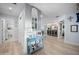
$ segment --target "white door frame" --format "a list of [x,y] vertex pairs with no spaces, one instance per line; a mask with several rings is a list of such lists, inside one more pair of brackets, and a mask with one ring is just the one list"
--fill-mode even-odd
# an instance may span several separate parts
[[[60,22],[59,20],[58,27],[58,38],[62,38],[63,37],[60,32],[61,32],[60,29],[61,20]],[[62,19],[62,21],[63,21],[63,20]],[[64,37],[65,37],[65,36],[64,35]]]
[[1,39],[2,42],[0,42],[1,43],[3,43],[5,39],[5,20],[1,18],[0,19],[1,23],[2,21],[2,30],[1,28],[2,34],[2,39],[1,37],[2,41]]

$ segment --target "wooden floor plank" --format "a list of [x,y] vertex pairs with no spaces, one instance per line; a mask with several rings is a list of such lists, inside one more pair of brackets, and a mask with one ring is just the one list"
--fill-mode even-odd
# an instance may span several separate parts
[[72,45],[70,44],[64,43],[64,40],[62,39],[58,39],[57,37],[47,36],[45,40],[44,41],[44,48],[32,54],[35,55],[79,55],[79,46]]

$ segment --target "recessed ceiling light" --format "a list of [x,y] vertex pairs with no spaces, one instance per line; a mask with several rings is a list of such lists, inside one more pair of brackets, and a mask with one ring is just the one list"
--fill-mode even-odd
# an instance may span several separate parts
[[9,7],[9,10],[12,10],[12,7]]
[[57,19],[59,16],[56,16]]

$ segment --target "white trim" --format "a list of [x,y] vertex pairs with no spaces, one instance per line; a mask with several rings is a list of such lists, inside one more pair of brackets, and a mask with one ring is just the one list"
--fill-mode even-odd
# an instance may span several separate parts
[[67,41],[66,40],[63,42],[74,45],[79,46],[79,43]]

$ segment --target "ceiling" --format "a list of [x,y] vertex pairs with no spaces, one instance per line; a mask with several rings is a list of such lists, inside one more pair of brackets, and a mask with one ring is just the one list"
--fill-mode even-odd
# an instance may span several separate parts
[[[63,14],[72,13],[76,11],[76,4],[74,3],[28,3],[31,5],[36,7],[40,10],[41,10],[44,15],[48,18],[50,19],[63,15]],[[11,3],[0,3],[0,14],[1,14],[11,15],[18,16],[21,11],[23,10],[24,6],[24,4],[20,3],[15,4]],[[11,10],[10,11],[10,9],[11,9]]]
[[76,12],[76,4],[74,3],[31,3],[29,4],[38,8],[40,10],[45,14],[47,18],[54,18],[62,15],[65,14]]
[[5,15],[3,14],[7,15],[18,16],[20,12],[21,12],[23,8],[23,4],[17,3],[19,4],[11,3],[0,3],[0,16],[1,14]]

